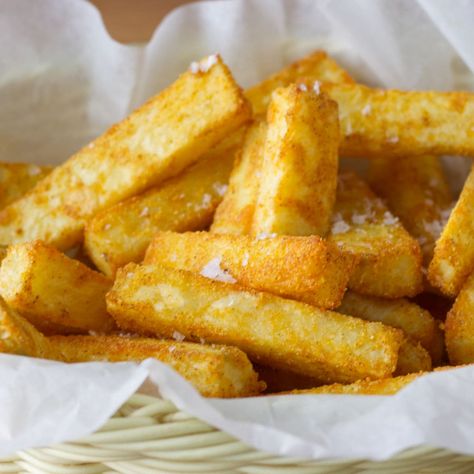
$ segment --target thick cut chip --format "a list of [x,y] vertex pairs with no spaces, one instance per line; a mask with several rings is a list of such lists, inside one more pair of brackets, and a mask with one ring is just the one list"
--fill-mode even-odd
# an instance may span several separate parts
[[460,292],[447,316],[445,324],[445,335],[447,350],[450,362],[455,365],[474,363],[474,272],[469,277]]
[[186,271],[174,270],[157,265],[137,265],[131,263],[118,271],[114,286],[107,296],[108,309],[123,330],[170,337],[177,332],[192,340],[202,338],[207,342],[233,345],[246,352],[250,359],[257,363],[314,377],[321,381],[353,381],[366,377],[378,378],[390,375],[396,368],[399,349],[404,337],[402,331],[376,323],[368,322],[269,294],[245,289],[239,286],[212,280]]
[[197,388],[202,395],[209,397],[220,397],[224,398],[249,396],[258,394],[265,388],[265,384],[258,381],[258,377],[246,355],[235,347],[208,345],[136,337],[106,336],[53,336],[49,338],[51,344],[65,362],[109,361],[113,362],[122,361],[140,361],[149,358],[154,358],[170,366]]
[[350,84],[323,84],[321,90],[327,93],[338,103],[341,123],[341,137],[340,155],[348,157],[381,158],[423,155],[459,155],[474,156],[474,94],[465,92],[426,92],[373,89],[362,85]]
[[424,310],[420,306],[405,299],[392,299],[392,300],[362,295],[349,291],[344,296],[342,303],[338,309],[339,312],[371,321],[378,321],[390,326],[401,329],[412,339],[421,343],[424,348],[428,350],[437,363],[440,356],[437,337],[438,331],[437,323],[428,311]]
[[433,257],[428,270],[428,278],[430,283],[448,296],[454,297],[458,294],[467,278],[474,268],[474,170],[473,166],[465,183],[460,196],[436,244]]
[[295,62],[272,75],[262,82],[251,88],[246,91],[245,95],[252,105],[254,115],[264,115],[270,102],[272,92],[279,87],[284,87],[296,82],[299,78],[305,78],[311,81],[316,81],[336,83],[352,83],[354,82],[347,72],[322,50],[317,50],[309,55]]
[[29,191],[42,179],[51,172],[52,167],[48,166],[39,166],[34,164],[18,163],[10,163],[0,162],[0,210],[6,206],[24,195]]
[[115,327],[114,321],[106,311],[105,295],[111,286],[111,281],[103,275],[93,270],[76,260],[69,258],[56,249],[39,241],[29,243],[17,244],[9,247],[0,268],[0,293],[7,303],[44,333],[49,334],[57,334],[92,331],[107,332]]
[[339,176],[338,188],[331,233],[328,239],[338,244],[343,251],[359,256],[360,261],[349,282],[349,288],[361,294],[391,298],[398,298],[406,296],[414,296],[422,290],[423,284],[421,249],[417,241],[409,235],[400,223],[388,210],[381,200],[377,198],[364,181],[352,172],[346,172]]
[[421,371],[432,371],[432,361],[430,355],[419,342],[412,340],[407,336],[406,339],[401,343],[396,370],[392,374],[396,376],[401,375],[405,375]]
[[451,212],[452,196],[438,157],[430,155],[392,159],[378,159],[370,160],[369,169],[369,183],[376,193],[386,201],[389,208],[401,221],[409,233],[419,241],[423,254],[424,265],[427,267],[432,258],[435,243],[439,236]]
[[314,388],[298,390],[294,390],[277,394],[280,395],[310,395],[314,394],[367,395],[393,395],[402,389],[410,383],[426,373],[420,372],[407,375],[390,378],[385,378],[378,380],[363,379],[351,384],[338,384],[326,385]]
[[329,229],[332,210],[336,196],[338,161],[338,135],[339,131],[337,105],[324,94],[319,95],[293,85],[283,89],[277,89],[273,94],[268,113],[268,127],[262,163],[262,177],[257,199],[252,228],[252,234],[315,235],[325,235]]
[[0,244],[9,244],[40,239],[61,249],[71,248],[81,240],[85,222],[101,210],[143,191],[177,174],[197,160],[203,153],[237,129],[250,118],[251,110],[240,89],[234,81],[228,69],[217,56],[211,56],[195,68],[181,75],[173,84],[139,108],[126,119],[110,128],[106,133],[84,148],[62,165],[56,168],[29,193],[0,212]]
[[237,153],[235,163],[230,176],[228,189],[216,211],[210,231],[214,233],[227,234],[249,234],[251,230],[261,174],[261,166],[267,129],[266,122],[256,122],[248,128],[241,148]]
[[146,254],[145,262],[181,270],[187,270],[207,277],[225,281],[236,281],[243,286],[272,293],[305,302],[323,308],[335,308],[340,304],[351,273],[357,262],[353,256],[341,253],[338,247],[315,236],[300,237],[292,236],[278,236],[273,238],[259,239],[244,235],[212,234],[207,232],[185,233],[160,232],[154,238]]
[[230,174],[237,145],[227,141],[208,153],[195,164],[178,176],[170,179],[161,186],[150,190],[141,195],[133,197],[99,213],[87,224],[84,239],[85,250],[98,268],[108,276],[113,276],[118,268],[130,262],[140,262],[143,258],[147,247],[150,243],[154,234],[161,230],[173,230],[179,232],[203,229],[210,224],[214,211],[226,192],[228,179]]
[[0,353],[7,353],[32,357],[45,358],[57,358],[58,355],[50,343],[48,338],[42,334],[30,323],[18,314],[6,304],[4,300],[0,297]]

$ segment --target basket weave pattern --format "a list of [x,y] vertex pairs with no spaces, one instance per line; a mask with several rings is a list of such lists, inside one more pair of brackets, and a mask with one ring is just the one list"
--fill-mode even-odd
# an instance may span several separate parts
[[20,452],[10,458],[0,460],[0,473],[65,474],[93,474],[100,473],[149,474],[192,473],[210,473],[231,474],[236,473],[261,474],[384,473],[388,474],[415,473],[474,473],[474,457],[467,457],[444,450],[423,447],[406,451],[385,462],[372,462],[361,460],[306,461],[299,459],[282,458],[261,452],[210,426],[206,423],[178,410],[170,401],[135,393],[99,431],[76,442],[66,443],[49,448],[33,449]]

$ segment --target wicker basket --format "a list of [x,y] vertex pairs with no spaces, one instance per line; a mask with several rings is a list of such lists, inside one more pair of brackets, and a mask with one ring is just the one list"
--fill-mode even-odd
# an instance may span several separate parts
[[212,473],[283,474],[350,473],[474,473],[474,457],[467,457],[444,450],[423,447],[406,451],[385,462],[371,462],[360,460],[307,461],[300,459],[278,457],[258,451],[201,421],[178,410],[171,402],[146,395],[134,394],[99,431],[79,441],[58,445],[53,447],[23,451],[7,459],[0,460],[0,473],[67,474],[121,473],[126,474]]

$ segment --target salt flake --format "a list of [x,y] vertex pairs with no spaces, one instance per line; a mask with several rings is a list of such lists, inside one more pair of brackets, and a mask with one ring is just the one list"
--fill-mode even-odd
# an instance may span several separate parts
[[389,143],[395,144],[399,142],[399,137],[397,136],[391,136],[386,138],[386,142]]
[[180,342],[184,341],[185,337],[183,334],[178,331],[175,330],[172,335],[173,339],[174,339],[178,342]]
[[246,253],[245,252],[244,257],[242,260],[242,266],[247,266],[249,259],[249,255],[250,254]]
[[218,61],[218,57],[216,54],[212,54],[199,62],[195,61],[191,62],[190,66],[189,67],[189,71],[194,74],[200,73],[198,72],[204,73],[208,72]]
[[278,234],[274,233],[262,232],[255,236],[256,241],[257,240],[262,240],[276,238]]
[[307,86],[303,83],[302,83],[298,85],[298,90],[305,92],[307,91]]
[[372,110],[372,108],[370,104],[367,104],[362,110],[362,115],[366,116],[370,114]]
[[350,225],[349,225],[343,220],[339,220],[332,225],[331,232],[332,234],[336,234],[345,233],[350,230]]
[[41,172],[41,168],[38,166],[34,165],[29,168],[28,173],[29,175],[34,176],[39,175]]
[[141,217],[145,217],[149,215],[149,209],[148,207],[144,207],[141,212],[139,216]]
[[228,188],[228,185],[226,184],[218,183],[214,183],[213,187],[217,194],[222,197],[223,196],[224,196]]
[[313,85],[313,91],[317,94],[319,95],[321,91],[320,92],[320,88],[321,84],[320,81],[316,80]]
[[394,216],[388,211],[386,211],[383,216],[383,224],[386,225],[393,225],[397,223],[398,223],[398,218]]
[[202,269],[200,273],[204,277],[218,281],[229,283],[236,283],[237,280],[226,270],[222,269],[220,265],[222,259],[221,257],[217,257],[210,260]]

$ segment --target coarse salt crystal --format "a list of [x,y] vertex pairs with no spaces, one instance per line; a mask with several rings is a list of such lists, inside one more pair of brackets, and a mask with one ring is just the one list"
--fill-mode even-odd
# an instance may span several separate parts
[[372,110],[372,108],[370,104],[367,104],[362,110],[362,115],[366,116],[370,114]]
[[346,130],[345,134],[347,135],[351,135],[353,131],[351,122],[352,121],[348,120],[346,126]]
[[305,92],[307,91],[307,86],[303,83],[302,83],[298,85],[298,90]]
[[216,192],[219,196],[224,196],[228,188],[228,185],[226,184],[218,183],[214,183],[213,187]]
[[201,337],[199,338],[200,344],[205,344],[206,342],[204,338]]
[[386,140],[387,143],[391,143],[394,144],[399,142],[399,137],[397,136],[389,136],[391,137],[387,137]]
[[398,223],[398,218],[394,216],[388,211],[386,211],[383,216],[383,224],[388,225],[393,225],[397,223]]
[[141,212],[140,215],[140,217],[145,217],[149,215],[149,209],[148,207],[144,207]]
[[354,214],[351,218],[353,224],[360,225],[365,224],[368,218],[368,216],[363,214]]
[[245,252],[244,257],[242,260],[242,266],[247,266],[249,259],[249,255],[250,254],[246,253]]
[[205,73],[209,71],[212,67],[212,66],[216,64],[218,60],[217,54],[213,54],[211,55],[199,62],[195,61],[194,61],[190,64],[189,69],[191,73],[196,74],[199,72]]
[[276,238],[278,234],[274,233],[262,232],[255,236],[256,241],[257,240],[262,240]]
[[200,273],[204,277],[218,281],[229,283],[236,283],[237,280],[226,270],[222,269],[220,265],[222,259],[221,257],[217,257],[210,260],[202,269]]
[[343,220],[339,220],[332,225],[331,232],[333,234],[337,234],[344,233],[350,230],[350,225],[349,225]]
[[111,228],[111,224],[109,223],[108,223],[104,225],[103,229],[105,230],[109,230]]
[[95,147],[95,145],[93,142],[88,144],[88,148],[91,149]]
[[128,272],[126,275],[127,278],[130,278],[134,276],[134,273],[132,272]]
[[38,166],[34,165],[30,167],[28,171],[28,174],[32,176],[39,175],[41,172],[41,168]]
[[200,71],[200,67],[199,62],[194,61],[190,63],[189,70],[189,71],[194,74],[196,74]]
[[173,339],[174,339],[179,342],[180,342],[184,341],[185,337],[183,334],[178,331],[175,330],[172,335]]
[[319,95],[321,91],[320,92],[320,88],[321,84],[320,81],[316,80],[313,85],[313,91],[317,94]]
[[172,353],[176,350],[176,346],[173,345],[169,347],[169,352]]

